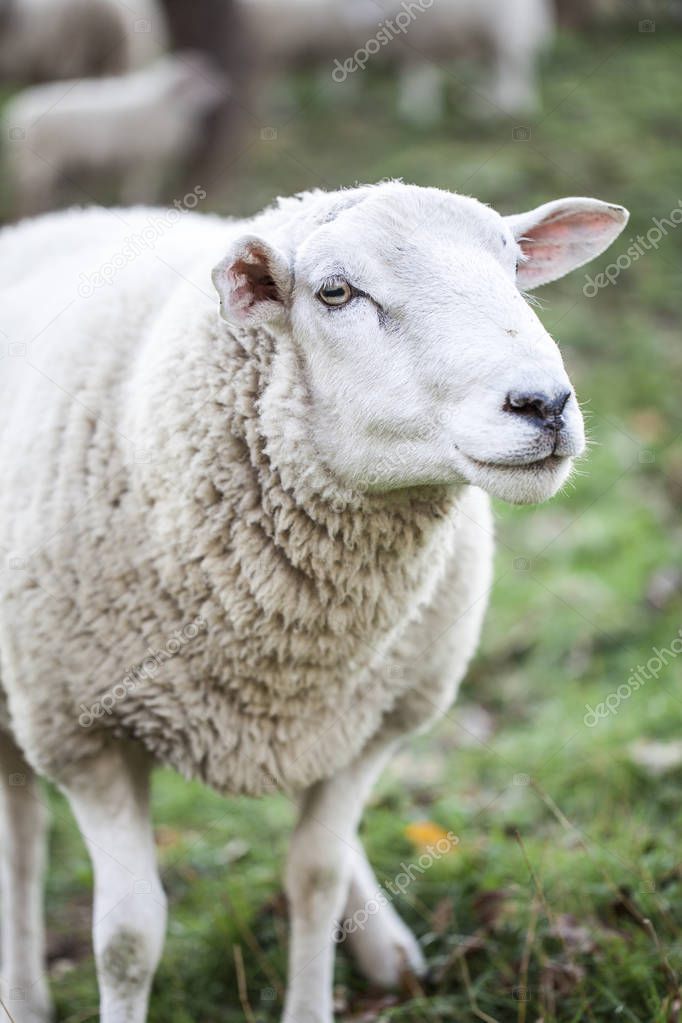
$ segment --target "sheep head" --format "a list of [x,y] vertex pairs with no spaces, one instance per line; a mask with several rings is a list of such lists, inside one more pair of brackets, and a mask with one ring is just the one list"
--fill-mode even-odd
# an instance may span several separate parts
[[374,493],[432,484],[474,484],[505,500],[523,504],[548,499],[562,486],[585,443],[582,415],[556,345],[525,299],[522,292],[562,276],[602,252],[621,232],[629,215],[622,207],[587,198],[560,199],[523,214],[504,217],[476,200],[438,190],[391,182],[341,193],[315,193],[301,200],[300,218],[263,216],[266,237],[256,233],[238,239],[213,273],[224,319],[241,327],[267,324],[278,332],[281,344],[293,346],[308,395],[310,440],[329,471],[345,486]]

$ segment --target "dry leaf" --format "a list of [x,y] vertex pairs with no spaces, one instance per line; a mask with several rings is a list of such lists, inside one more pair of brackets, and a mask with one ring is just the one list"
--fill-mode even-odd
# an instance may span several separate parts
[[187,833],[167,826],[160,826],[155,829],[155,839],[157,848],[161,850],[172,849],[178,846],[188,837]]
[[451,845],[450,851],[456,850],[456,843],[451,842],[450,833],[435,822],[427,821],[421,821],[407,825],[404,832],[406,836],[416,848],[425,848],[436,845],[437,843],[445,841]]

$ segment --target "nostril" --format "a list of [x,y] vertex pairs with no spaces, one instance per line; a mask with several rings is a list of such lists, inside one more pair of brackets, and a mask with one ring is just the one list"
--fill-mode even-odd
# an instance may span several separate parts
[[535,418],[545,418],[548,401],[547,396],[540,392],[509,391],[505,405],[505,409],[519,415]]
[[544,422],[557,423],[571,395],[571,391],[564,391],[552,396],[542,392],[529,392],[514,390],[508,393],[503,410],[529,418],[538,419]]
[[571,396],[571,391],[570,390],[562,392],[555,398],[554,405],[555,406],[554,415],[558,416],[562,414],[565,407]]

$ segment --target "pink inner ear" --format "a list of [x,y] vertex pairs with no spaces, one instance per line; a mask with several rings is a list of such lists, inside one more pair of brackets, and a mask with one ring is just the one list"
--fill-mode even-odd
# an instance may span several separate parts
[[523,267],[521,272],[527,283],[532,283],[534,279],[544,277],[548,266],[552,264],[558,268],[563,264],[570,264],[579,259],[582,251],[597,239],[606,230],[612,226],[613,221],[608,215],[595,211],[585,211],[566,214],[557,213],[552,217],[527,230],[519,242],[522,251],[529,260]]
[[212,280],[221,300],[221,316],[228,322],[232,320],[245,325],[273,320],[282,315],[288,298],[289,282],[288,268],[282,255],[263,241],[248,236],[237,241],[223,259],[212,271]]
[[553,217],[528,230],[519,243],[524,254],[535,258],[542,257],[543,250],[549,251],[556,246],[569,250],[573,247],[580,247],[586,240],[593,242],[607,229],[613,225],[613,220],[606,214],[594,211],[573,212],[568,215],[557,214]]
[[248,310],[254,303],[254,299],[251,287],[243,276],[236,274],[229,270],[227,275],[231,294],[231,303],[234,308],[244,312]]
[[235,261],[229,269],[229,277],[231,281],[233,299],[240,308],[249,308],[258,303],[266,301],[280,301],[276,283],[269,272],[265,255],[254,250],[253,255],[259,261],[252,261],[242,258]]

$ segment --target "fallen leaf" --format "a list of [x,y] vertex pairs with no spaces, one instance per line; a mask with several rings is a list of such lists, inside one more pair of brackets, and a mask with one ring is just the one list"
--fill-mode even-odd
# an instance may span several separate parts
[[452,852],[456,849],[457,843],[453,843],[450,837],[450,833],[435,822],[426,821],[412,823],[407,825],[404,832],[406,836],[413,844],[416,848],[427,848],[445,840],[451,847],[448,851]]
[[187,837],[187,833],[181,831],[170,827],[160,826],[155,829],[155,837],[156,845],[160,850],[173,849],[182,843]]
[[661,741],[645,740],[637,740],[627,748],[632,761],[653,775],[658,776],[682,764],[682,740]]

